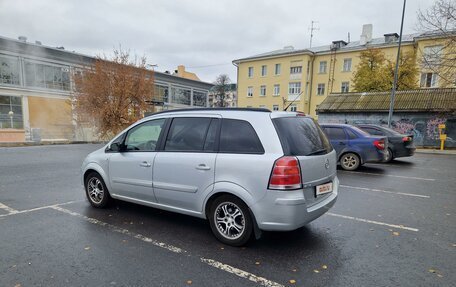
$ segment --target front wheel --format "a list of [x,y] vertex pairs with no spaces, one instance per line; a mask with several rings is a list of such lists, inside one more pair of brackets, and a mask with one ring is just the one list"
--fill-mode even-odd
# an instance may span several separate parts
[[340,160],[341,167],[345,170],[352,171],[357,169],[360,165],[360,160],[359,156],[353,153],[347,153],[343,155]]
[[389,147],[387,150],[387,155],[384,161],[385,162],[387,163],[393,160],[394,159],[392,150]]
[[215,199],[210,208],[210,212],[208,217],[212,231],[218,240],[228,245],[235,246],[241,246],[246,244],[251,239],[253,232],[253,221],[246,204],[236,197],[228,195],[224,195]]
[[108,190],[105,184],[103,178],[99,174],[95,172],[91,172],[86,178],[85,183],[86,196],[90,204],[94,207],[103,208],[107,206],[111,198]]

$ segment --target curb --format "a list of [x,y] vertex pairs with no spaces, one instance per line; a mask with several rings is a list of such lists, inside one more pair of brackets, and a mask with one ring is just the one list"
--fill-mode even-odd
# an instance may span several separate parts
[[54,145],[60,145],[81,144],[104,144],[108,142],[100,141],[42,141],[40,142],[0,142],[0,147],[24,147],[35,146]]
[[435,149],[416,149],[415,153],[427,154],[431,154],[448,155],[456,155],[456,150],[443,150],[443,151]]

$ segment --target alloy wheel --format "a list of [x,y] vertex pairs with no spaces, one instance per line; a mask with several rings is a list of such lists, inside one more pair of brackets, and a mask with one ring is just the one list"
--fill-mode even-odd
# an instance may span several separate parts
[[223,202],[217,206],[214,215],[214,221],[216,225],[217,229],[222,236],[228,239],[232,240],[237,239],[243,235],[245,228],[245,220],[244,215],[241,209],[235,204],[231,202]]

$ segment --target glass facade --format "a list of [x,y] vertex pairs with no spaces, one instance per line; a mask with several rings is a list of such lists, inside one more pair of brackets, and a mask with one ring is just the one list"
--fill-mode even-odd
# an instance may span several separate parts
[[19,58],[17,57],[8,56],[4,55],[0,55],[0,84],[17,85],[21,84],[20,83],[20,79]]
[[195,106],[202,107],[206,107],[207,105],[207,92],[198,91],[194,90],[193,93],[193,105]]
[[22,101],[20,97],[10,96],[0,96],[0,129],[14,128],[15,129],[23,129],[22,106]]
[[25,64],[25,80],[26,86],[42,88],[69,91],[70,89],[70,70],[68,66],[54,66],[38,63],[26,61]]
[[189,89],[182,88],[176,87],[172,87],[171,89],[172,103],[180,104],[185,105],[190,105],[191,103],[191,90]]
[[169,90],[168,86],[162,85],[157,84],[156,86],[155,84],[155,91],[154,97],[156,101],[161,101],[165,103],[168,103],[169,101]]

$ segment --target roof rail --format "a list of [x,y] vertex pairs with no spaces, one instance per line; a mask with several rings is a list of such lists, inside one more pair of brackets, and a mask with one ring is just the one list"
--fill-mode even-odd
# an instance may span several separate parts
[[268,109],[264,108],[185,108],[183,109],[177,109],[162,111],[155,113],[151,113],[147,112],[145,113],[145,117],[151,116],[154,115],[170,113],[177,112],[183,112],[204,111],[244,111],[261,112],[265,112],[269,113],[272,112]]

